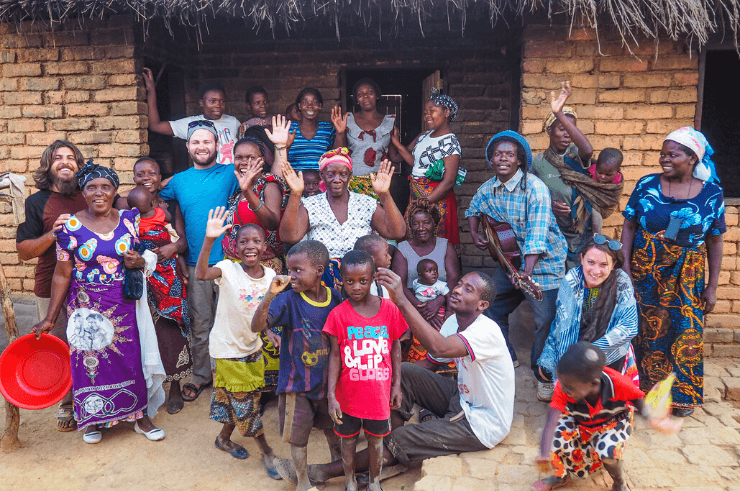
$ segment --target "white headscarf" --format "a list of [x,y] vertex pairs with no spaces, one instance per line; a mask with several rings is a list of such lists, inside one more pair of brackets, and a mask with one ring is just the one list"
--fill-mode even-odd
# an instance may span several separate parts
[[703,134],[691,127],[682,127],[670,133],[665,139],[681,144],[692,150],[696,155],[699,160],[693,172],[693,176],[703,181],[719,182],[714,163],[710,158],[715,152]]

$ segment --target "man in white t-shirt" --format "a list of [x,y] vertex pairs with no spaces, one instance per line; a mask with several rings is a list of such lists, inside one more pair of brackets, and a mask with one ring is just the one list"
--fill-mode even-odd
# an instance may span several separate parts
[[212,121],[217,131],[220,145],[216,163],[228,165],[234,163],[233,148],[237,138],[237,133],[240,123],[235,117],[224,114],[226,106],[225,101],[225,90],[221,84],[209,82],[204,83],[199,89],[199,104],[203,110],[203,115],[185,117],[174,121],[161,121],[157,107],[155,83],[150,68],[143,68],[143,76],[147,92],[149,130],[166,135],[174,136],[183,140],[187,139],[189,124],[193,121],[206,119]]
[[[454,314],[444,323],[440,333],[426,322],[403,293],[400,278],[390,270],[382,269],[377,274],[378,282],[387,289],[393,301],[397,304],[413,333],[434,360],[444,364],[454,359],[458,370],[458,381],[439,375],[416,364],[402,363],[401,384],[403,394],[402,407],[391,414],[392,432],[384,438],[383,467],[417,461],[444,455],[491,449],[508,435],[513,418],[515,379],[513,363],[500,329],[494,321],[482,315],[495,295],[495,287],[490,277],[482,273],[474,272],[463,276],[450,295],[449,304]],[[342,461],[309,466],[309,479],[318,483],[343,474]],[[414,403],[434,413],[438,418],[413,425],[404,425],[410,418]],[[367,466],[368,460],[365,450],[354,459],[358,472]]]

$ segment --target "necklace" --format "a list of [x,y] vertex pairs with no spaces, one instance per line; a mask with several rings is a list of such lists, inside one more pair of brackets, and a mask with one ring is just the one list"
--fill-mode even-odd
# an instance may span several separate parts
[[[683,199],[689,199],[689,198],[691,194],[691,189],[693,185],[693,177],[692,179],[689,186],[688,191],[685,198]],[[681,199],[672,195],[671,186],[672,183],[669,179],[668,184],[669,182],[669,194],[672,198],[677,199]]]

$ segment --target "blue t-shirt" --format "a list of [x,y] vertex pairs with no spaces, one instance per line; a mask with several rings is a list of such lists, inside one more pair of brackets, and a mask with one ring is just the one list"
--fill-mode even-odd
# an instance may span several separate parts
[[[188,265],[195,265],[204,240],[209,210],[222,206],[227,206],[227,201],[239,188],[238,180],[234,174],[234,164],[226,165],[216,164],[206,169],[198,169],[194,167],[174,175],[172,179],[160,193],[160,197],[164,200],[175,199],[179,204],[184,218],[188,252],[186,260]],[[215,241],[210,253],[209,265],[215,264],[224,258],[220,239]]]
[[310,140],[305,139],[301,133],[297,122],[292,122],[290,128],[290,132],[295,134],[295,139],[289,150],[289,161],[291,165],[296,171],[308,169],[319,170],[318,161],[323,154],[333,147],[336,135],[336,131],[331,123],[325,122],[319,122],[317,131],[314,137]]
[[268,327],[283,326],[281,337],[280,364],[277,393],[290,392],[305,392],[308,399],[322,399],[326,397],[329,353],[329,337],[323,333],[323,327],[330,312],[343,301],[337,290],[326,287],[328,295],[327,300],[322,303],[312,301],[302,293],[297,293],[292,290],[280,293],[271,303],[268,314]]
[[651,174],[640,179],[631,195],[623,214],[626,219],[637,222],[642,228],[654,235],[660,232],[665,232],[672,217],[681,219],[680,227],[674,242],[682,247],[695,247],[704,243],[706,234],[717,235],[723,234],[726,230],[723,193],[722,188],[715,183],[704,182],[702,190],[696,197],[688,199],[677,199],[666,196],[661,192],[660,174]]

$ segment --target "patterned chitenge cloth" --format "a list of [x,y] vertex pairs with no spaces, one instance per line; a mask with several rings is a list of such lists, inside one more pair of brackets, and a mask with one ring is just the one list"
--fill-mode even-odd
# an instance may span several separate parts
[[258,351],[245,357],[233,359],[215,359],[212,364],[214,383],[214,388],[211,401],[210,416],[214,421],[234,425],[242,436],[251,437],[257,437],[263,433],[263,426],[259,413],[259,402],[264,382],[264,363],[262,359],[262,350]]
[[143,417],[147,406],[147,388],[143,372],[140,340],[135,310],[135,301],[123,299],[123,256],[132,246],[133,241],[138,239],[139,214],[137,210],[120,210],[119,222],[115,229],[108,234],[98,234],[87,228],[74,214],[57,234],[57,260],[62,261],[75,261],[67,301],[68,322],[67,333],[70,349],[73,386],[74,415],[80,431],[90,425],[109,425],[121,420],[131,420]]
[[631,269],[640,316],[640,333],[633,342],[640,365],[640,377],[643,389],[649,389],[657,382],[664,379],[673,371],[677,376],[672,391],[673,407],[697,407],[703,403],[703,314],[701,296],[704,289],[704,277],[706,249],[704,244],[696,247],[683,247],[658,238],[640,227],[635,237],[632,254]]
[[[165,261],[157,264],[155,271],[147,280],[148,302],[152,311],[161,358],[167,376],[166,381],[178,381],[192,374],[192,360],[188,339],[190,331],[190,321],[185,287],[176,272],[176,255]],[[140,234],[142,243],[146,249],[151,250],[171,243],[171,236],[165,227],[163,212],[160,220],[141,219]],[[158,218],[160,209],[157,214],[154,218]]]

